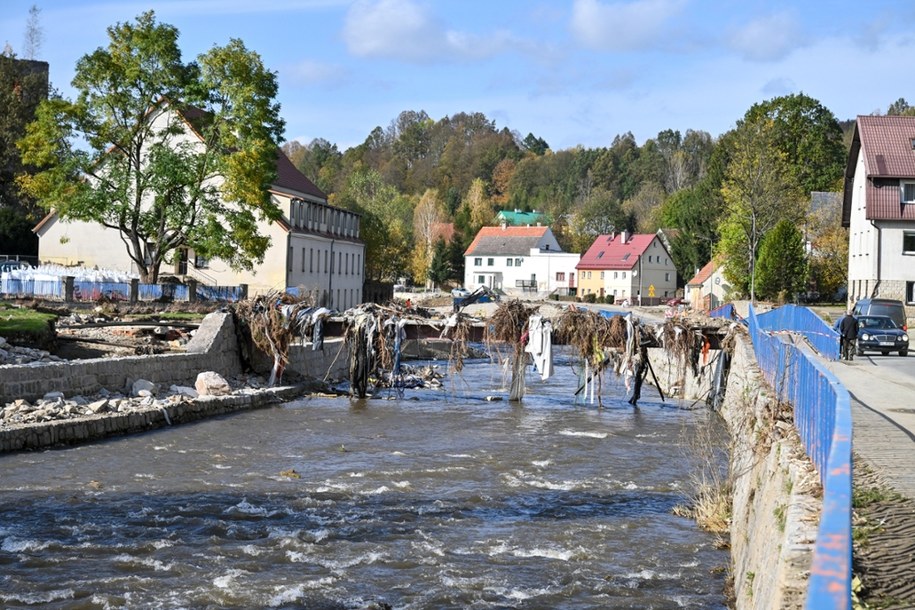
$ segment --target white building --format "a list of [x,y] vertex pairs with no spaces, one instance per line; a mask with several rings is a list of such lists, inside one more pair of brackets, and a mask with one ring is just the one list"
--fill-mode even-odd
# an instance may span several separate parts
[[866,297],[879,297],[897,299],[906,303],[908,317],[915,315],[915,206],[915,116],[858,116],[845,174],[842,223],[849,231],[848,293],[850,302]]
[[[258,231],[271,239],[262,263],[255,265],[252,271],[234,271],[224,261],[202,259],[189,250],[177,250],[173,263],[160,269],[160,275],[174,275],[184,280],[192,278],[202,284],[225,286],[248,284],[249,294],[300,287],[312,293],[320,303],[344,310],[362,302],[365,246],[360,237],[360,215],[328,205],[326,195],[296,168],[278,148],[276,179],[270,188],[271,200],[282,210],[282,217],[278,222],[258,221]],[[42,262],[74,266],[107,268],[137,274],[136,265],[131,259],[118,231],[98,224],[76,221],[63,221],[53,210],[33,229],[39,235],[39,257]],[[203,144],[186,115],[167,107],[157,109],[154,121],[160,129],[166,121],[181,120],[186,130],[178,141]]]
[[494,290],[500,290],[507,294],[540,293],[548,294],[557,291],[564,294],[575,287],[575,266],[580,258],[580,254],[563,252],[549,227],[514,227],[503,225],[495,227],[483,227],[465,252],[465,287],[471,290],[482,285]]

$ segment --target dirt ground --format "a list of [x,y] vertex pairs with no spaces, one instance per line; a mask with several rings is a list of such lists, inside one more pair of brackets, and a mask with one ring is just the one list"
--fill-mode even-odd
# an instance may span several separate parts
[[884,609],[902,610],[915,608],[915,582],[912,578],[912,568],[915,563],[915,501],[902,496],[890,488],[877,473],[855,456],[854,460],[853,503],[853,572],[860,580],[860,588],[857,593],[858,602],[854,608],[871,610]]

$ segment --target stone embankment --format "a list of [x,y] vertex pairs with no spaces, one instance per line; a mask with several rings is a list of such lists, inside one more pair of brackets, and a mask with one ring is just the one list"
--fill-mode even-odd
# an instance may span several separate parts
[[[243,374],[234,324],[229,314],[215,313],[206,317],[183,353],[94,359],[77,361],[53,361],[39,352],[24,354],[17,351],[21,360],[32,360],[27,364],[0,366],[0,452],[33,449],[83,442],[185,422],[239,410],[265,406],[304,392],[307,386],[298,385],[266,389],[261,376]],[[287,370],[290,376],[301,378],[340,379],[348,363],[342,341],[326,341],[324,351],[312,351],[300,346],[292,346]]]

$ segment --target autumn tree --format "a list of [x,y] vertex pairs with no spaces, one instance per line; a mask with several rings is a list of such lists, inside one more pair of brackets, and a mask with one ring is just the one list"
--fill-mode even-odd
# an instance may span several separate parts
[[[236,269],[249,269],[262,260],[270,239],[258,231],[258,220],[277,220],[282,212],[270,198],[269,188],[276,175],[276,157],[284,125],[279,116],[276,75],[265,68],[260,58],[236,38],[199,56],[195,63],[183,63],[177,42],[178,29],[157,22],[152,11],[141,14],[135,21],[108,27],[109,44],[79,59],[72,84],[78,95],[74,102],[61,98],[43,101],[19,146],[24,160],[42,170],[20,180],[24,189],[45,207],[56,209],[61,218],[97,223],[117,232],[144,282],[157,282],[160,266],[180,248],[191,248],[204,257],[221,259]],[[189,139],[188,121],[200,139]]]
[[788,220],[781,220],[763,238],[760,246],[757,283],[762,297],[783,303],[791,300],[805,289],[807,278],[807,265],[804,236],[797,227],[796,223]]
[[414,283],[425,282],[429,279],[429,270],[432,264],[434,247],[439,227],[445,218],[443,205],[439,200],[437,191],[433,189],[428,189],[417,204],[413,212],[413,230],[414,242],[413,255],[411,261]]
[[411,233],[412,207],[409,199],[401,194],[391,185],[385,182],[376,170],[362,169],[351,174],[346,188],[340,195],[338,203],[348,209],[362,214],[360,235],[366,246],[365,263],[366,278],[375,281],[393,280],[408,270],[412,237]]
[[731,154],[722,188],[725,211],[719,229],[721,240],[716,248],[725,261],[725,275],[733,285],[746,291],[754,302],[756,293],[756,262],[761,238],[781,220],[798,221],[801,215],[800,195],[785,153],[777,147],[776,130],[769,119],[754,121],[740,120],[730,142]]

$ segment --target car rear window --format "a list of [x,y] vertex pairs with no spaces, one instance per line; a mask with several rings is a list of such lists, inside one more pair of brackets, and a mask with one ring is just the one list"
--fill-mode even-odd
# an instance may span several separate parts
[[869,313],[873,315],[883,315],[891,317],[895,319],[902,317],[902,308],[897,306],[878,304],[872,304]]

